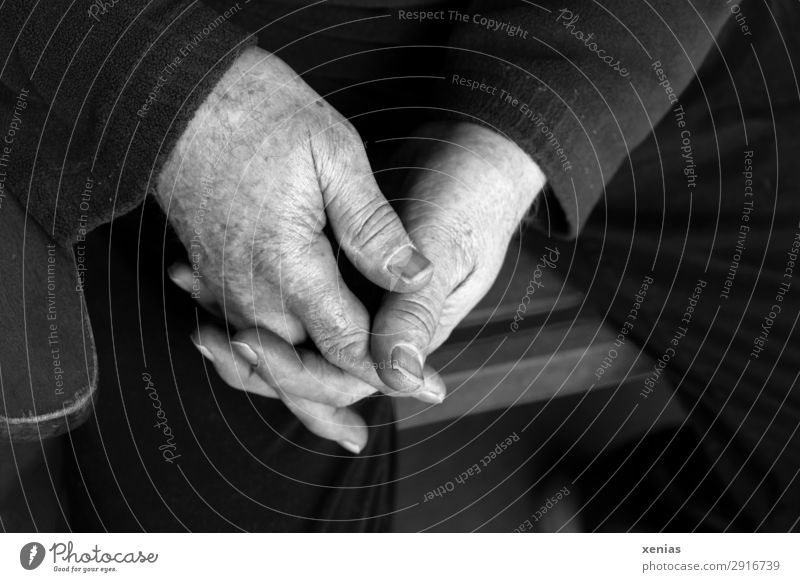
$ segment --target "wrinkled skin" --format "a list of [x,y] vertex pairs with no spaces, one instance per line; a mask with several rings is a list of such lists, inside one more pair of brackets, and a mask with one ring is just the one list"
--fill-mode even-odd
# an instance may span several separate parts
[[[388,293],[373,323],[372,353],[376,362],[392,361],[394,348],[401,344],[421,362],[445,341],[455,327],[483,297],[495,281],[501,267],[511,239],[545,181],[544,176],[528,155],[510,141],[489,129],[475,124],[442,122],[424,126],[411,135],[398,158],[399,165],[412,168],[403,188],[403,201],[398,211],[410,235],[419,249],[433,261],[434,273],[429,283],[419,290],[406,293]],[[385,383],[397,390],[414,390],[406,376],[390,366],[378,366],[379,374]]]
[[[265,396],[281,398],[309,429],[357,454],[367,442],[364,421],[347,406],[377,390],[397,395],[411,395],[432,404],[442,401],[445,390],[440,378],[424,364],[424,358],[438,347],[494,282],[513,232],[545,180],[538,168],[516,145],[488,129],[472,124],[441,123],[422,127],[400,152],[398,166],[411,168],[398,208],[411,238],[378,189],[356,131],[276,58],[255,48],[239,58],[194,117],[161,174],[157,196],[203,276],[197,280],[189,266],[176,266],[169,272],[174,282],[239,330],[232,341],[222,329],[206,324],[195,333],[194,341],[228,385]],[[389,291],[370,331],[369,314],[341,280],[329,241],[321,231],[327,222],[354,267],[374,283]],[[309,337],[319,351],[293,346]]]

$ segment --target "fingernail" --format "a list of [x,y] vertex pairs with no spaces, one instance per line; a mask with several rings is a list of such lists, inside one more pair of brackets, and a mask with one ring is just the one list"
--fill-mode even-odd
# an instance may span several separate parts
[[212,362],[214,361],[214,357],[208,348],[204,346],[197,340],[193,337],[191,337],[191,341],[201,354],[207,359]]
[[353,454],[358,455],[361,451],[361,447],[351,441],[347,440],[338,441],[338,444],[349,452]]
[[414,396],[419,400],[431,404],[441,404],[445,398],[442,394],[429,391],[422,391]]
[[259,361],[258,356],[251,346],[246,343],[239,341],[231,341],[231,346],[235,349],[237,353],[241,356],[252,366],[258,366]]
[[391,368],[400,372],[419,383],[424,383],[423,376],[423,364],[422,359],[418,351],[412,346],[405,344],[399,344],[391,351]]
[[430,268],[431,264],[420,252],[411,245],[407,245],[397,250],[388,260],[387,268],[391,274],[406,281],[412,281],[422,273]]

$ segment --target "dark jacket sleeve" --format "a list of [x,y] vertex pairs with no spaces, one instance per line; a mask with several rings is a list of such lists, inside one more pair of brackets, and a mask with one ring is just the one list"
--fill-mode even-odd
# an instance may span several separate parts
[[666,113],[681,105],[674,100],[689,84],[731,11],[725,2],[714,0],[665,0],[654,3],[626,2],[597,2],[592,0],[517,2],[477,1],[457,20],[450,44],[451,58],[447,68],[447,87],[440,93],[442,106],[461,119],[487,124],[516,142],[540,165],[549,181],[545,196],[536,201],[540,220],[546,207],[549,227],[560,235],[575,236],[581,229],[614,173]]
[[235,2],[227,13],[215,13],[193,0],[50,0],[46,2],[16,0],[0,6],[0,199],[13,194],[50,236],[64,246],[82,239],[90,229],[138,206],[152,186],[160,166],[196,108],[248,40],[227,21],[239,7]]

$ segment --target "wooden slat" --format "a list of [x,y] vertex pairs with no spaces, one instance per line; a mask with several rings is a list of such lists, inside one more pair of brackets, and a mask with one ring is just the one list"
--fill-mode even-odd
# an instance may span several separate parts
[[583,304],[583,294],[578,290],[566,286],[557,272],[551,269],[543,272],[543,286],[536,288],[517,330],[512,332],[511,323],[527,287],[538,258],[537,253],[512,251],[494,287],[439,350],[427,360],[442,376],[448,388],[448,396],[443,404],[431,406],[412,399],[397,399],[396,406],[400,429],[451,420],[467,414],[475,414],[555,398],[643,379],[652,366],[651,360],[629,341],[619,347],[612,366],[596,381],[595,372],[613,344],[617,332],[602,322],[596,314]]

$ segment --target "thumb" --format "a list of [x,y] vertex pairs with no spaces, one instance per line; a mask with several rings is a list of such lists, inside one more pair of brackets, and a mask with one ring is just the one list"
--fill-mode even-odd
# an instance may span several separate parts
[[[360,141],[356,140],[354,144],[336,147],[334,163],[322,164],[318,169],[321,187],[327,215],[338,243],[354,266],[370,281],[387,290],[404,293],[422,288],[430,279],[433,273],[432,264],[413,244],[400,219],[379,189]],[[317,160],[330,158],[315,156]]]
[[378,374],[386,386],[400,392],[416,391],[424,387],[426,380],[423,370],[424,363],[437,330],[443,307],[451,289],[437,271],[425,287],[417,291],[406,293],[387,293],[373,323],[371,342],[371,352],[374,360],[378,364]]

